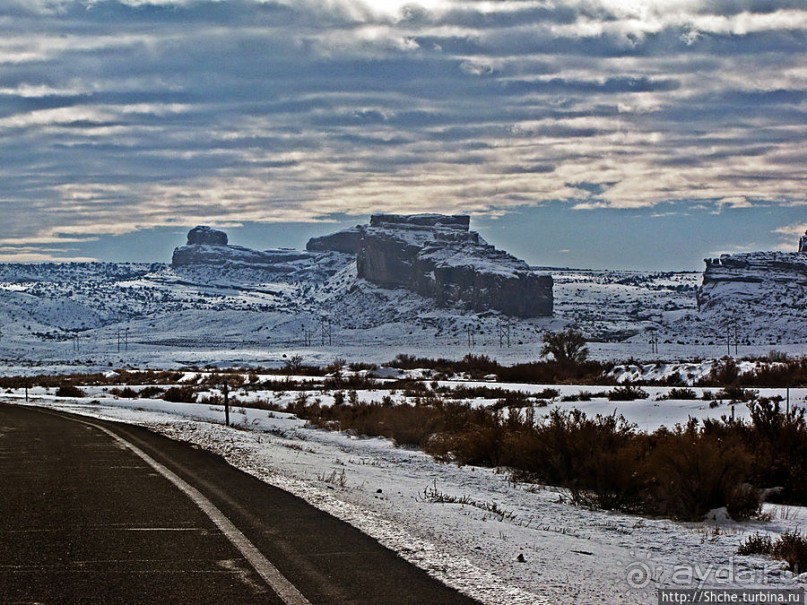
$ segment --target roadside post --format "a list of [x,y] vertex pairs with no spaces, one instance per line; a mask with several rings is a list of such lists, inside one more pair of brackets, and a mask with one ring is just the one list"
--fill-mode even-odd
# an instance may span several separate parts
[[786,388],[786,417],[789,421],[790,417],[790,388],[789,384]]
[[223,389],[225,416],[225,423],[228,428],[230,425],[230,421],[229,398],[229,385],[227,380],[225,378],[223,385]]

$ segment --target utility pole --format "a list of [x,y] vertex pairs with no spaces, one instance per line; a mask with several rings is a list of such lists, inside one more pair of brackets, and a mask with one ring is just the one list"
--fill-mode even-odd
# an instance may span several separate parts
[[475,333],[472,327],[467,325],[466,329],[468,341],[468,345],[470,351],[475,344]]

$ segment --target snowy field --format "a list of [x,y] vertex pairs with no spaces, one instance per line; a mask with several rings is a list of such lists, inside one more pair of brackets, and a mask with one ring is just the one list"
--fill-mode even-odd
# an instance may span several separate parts
[[[115,398],[100,388],[88,388],[86,399],[57,399],[47,389],[32,388],[30,404],[145,426],[176,439],[187,441],[223,455],[231,464],[296,495],[355,526],[440,579],[487,604],[584,603],[656,603],[658,588],[806,588],[807,574],[795,576],[771,559],[735,555],[738,545],[748,536],[758,531],[776,536],[787,530],[806,530],[807,508],[765,505],[771,520],[736,523],[720,515],[700,523],[683,523],[587,509],[571,505],[567,494],[558,489],[510,482],[506,474],[494,470],[437,463],[422,452],[394,447],[389,441],[307,428],[304,422],[287,413],[236,407],[231,413],[236,427],[225,428],[222,406]],[[704,401],[657,401],[664,388],[649,388],[649,400],[618,403],[595,397],[592,401],[557,405],[579,407],[590,414],[619,412],[645,430],[684,421],[689,417],[713,417],[728,413],[727,405],[712,408]],[[790,393],[792,404],[805,405],[807,389],[793,389]],[[560,396],[606,388],[562,386]],[[2,400],[25,404],[21,391],[7,391]],[[294,393],[273,396],[280,405],[292,400]],[[373,391],[359,391],[360,399],[369,400],[381,394]],[[762,389],[761,396],[785,395],[784,390]],[[510,385],[520,390],[542,390],[541,386]],[[737,405],[736,414],[745,414],[745,408]]]

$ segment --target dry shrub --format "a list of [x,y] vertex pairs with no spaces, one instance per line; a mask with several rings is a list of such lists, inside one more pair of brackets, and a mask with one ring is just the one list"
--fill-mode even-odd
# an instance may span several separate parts
[[787,562],[791,570],[796,573],[807,568],[807,537],[796,530],[784,532],[773,546],[772,552],[773,556]]
[[742,555],[756,555],[754,554],[770,555],[773,550],[773,542],[770,536],[764,534],[756,533],[747,538],[738,548],[737,554]]
[[739,546],[737,553],[741,555],[752,555],[757,554],[769,556],[785,561],[793,572],[797,574],[807,568],[807,537],[796,530],[786,531],[774,542],[769,536],[756,533],[751,536]]
[[697,399],[697,393],[693,389],[686,387],[679,388],[673,388],[664,396],[660,399],[671,400],[693,400]]
[[[649,487],[652,496],[646,502],[649,512],[681,520],[700,520],[711,510],[722,507],[731,508],[742,517],[750,517],[743,488],[750,474],[751,461],[750,456],[736,439],[728,439],[700,430],[696,420],[691,418],[685,427],[678,426],[672,431],[661,429],[652,435],[653,444],[648,462],[647,472],[653,479]],[[759,503],[755,501],[754,512],[759,508]]]
[[323,428],[332,428],[336,427],[340,430],[351,430],[366,436],[385,437],[393,440],[398,446],[424,446],[432,434],[440,430],[444,423],[439,410],[431,406],[391,405],[361,402],[349,405],[321,406],[317,403],[307,404],[304,398],[299,398],[287,409],[299,417],[307,419],[311,424]]
[[168,388],[163,394],[162,398],[166,401],[170,402],[189,403],[195,403],[196,401],[197,394],[193,386],[177,386]]
[[109,390],[110,394],[123,398],[128,399],[133,399],[138,397],[138,393],[130,387],[126,387],[122,389],[118,388],[113,388]]
[[55,394],[58,397],[84,397],[85,395],[84,391],[78,387],[74,385],[70,384],[64,384],[59,386]]
[[138,396],[141,398],[157,398],[162,397],[163,391],[160,387],[154,386],[147,386],[140,390]]
[[591,417],[580,411],[553,410],[538,422],[533,408],[474,408],[466,403],[429,396],[417,398],[419,405],[366,403],[353,403],[327,407],[308,403],[303,393],[289,409],[315,425],[393,439],[399,445],[419,446],[438,460],[485,466],[507,467],[515,479],[539,482],[568,489],[574,502],[588,506],[669,517],[684,520],[700,520],[712,509],[724,507],[734,519],[744,519],[759,514],[761,488],[784,485],[783,493],[793,500],[805,499],[804,470],[807,466],[807,434],[803,412],[782,413],[776,401],[760,400],[752,403],[751,423],[730,419],[699,421],[692,419],[685,425],[648,434],[636,432],[635,426],[616,414]]
[[385,423],[386,429],[384,436],[391,438],[397,446],[421,446],[426,442],[429,436],[438,431],[442,424],[439,413],[435,409],[428,406],[414,406],[404,405],[391,408],[384,408],[383,414],[386,419]]
[[712,395],[714,399],[724,400],[728,400],[732,402],[747,402],[755,400],[758,395],[758,391],[749,389],[744,389],[737,386],[728,386]]
[[649,395],[647,392],[639,387],[632,385],[627,385],[623,386],[617,387],[606,393],[609,401],[630,401],[647,399]]
[[462,432],[453,434],[442,442],[442,446],[450,456],[450,459],[461,465],[468,465],[492,467],[500,465],[501,428],[493,426],[474,426]]
[[749,404],[751,415],[751,426],[740,424],[737,430],[745,437],[747,449],[754,455],[754,480],[761,486],[769,487],[778,486],[783,488],[779,497],[782,501],[797,504],[807,504],[807,483],[804,479],[807,475],[807,425],[804,408],[791,409],[788,413],[783,410],[779,399],[762,398]]
[[563,412],[555,408],[543,421],[533,428],[524,425],[519,431],[508,432],[504,439],[502,458],[504,464],[516,468],[518,477],[529,477],[541,482],[566,488],[576,503],[610,509],[632,509],[637,508],[643,484],[641,473],[637,472],[637,466],[644,456],[643,443],[635,434],[635,427],[616,415],[588,417],[579,410]]

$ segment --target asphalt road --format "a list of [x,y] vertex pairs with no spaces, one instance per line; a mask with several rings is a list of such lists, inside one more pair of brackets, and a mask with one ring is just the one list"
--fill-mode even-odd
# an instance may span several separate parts
[[218,456],[140,428],[0,403],[0,604],[37,603],[217,603],[417,605],[426,604],[469,605],[478,603],[444,586],[361,532],[291,495],[234,468]]

